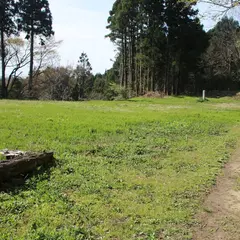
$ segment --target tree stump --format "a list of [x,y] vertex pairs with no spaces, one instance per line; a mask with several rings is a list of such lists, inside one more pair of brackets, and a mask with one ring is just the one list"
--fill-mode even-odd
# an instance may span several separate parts
[[13,154],[5,154],[5,155],[8,160],[0,161],[0,184],[4,182],[11,181],[11,179],[17,178],[17,177],[25,175],[35,170],[40,166],[49,166],[54,164],[54,160],[53,152],[35,153],[29,153],[17,152],[20,153],[15,155]]

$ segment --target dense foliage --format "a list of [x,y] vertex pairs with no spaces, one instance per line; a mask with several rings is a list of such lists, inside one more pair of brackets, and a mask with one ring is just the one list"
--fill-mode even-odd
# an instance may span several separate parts
[[3,97],[7,97],[7,92],[5,75],[6,69],[6,57],[5,40],[5,36],[9,36],[12,34],[16,33],[16,25],[14,21],[15,9],[14,1],[12,0],[4,0],[6,1],[1,0],[0,3],[0,21],[1,41],[1,58],[2,78],[2,89],[1,93]]
[[52,28],[52,17],[51,12],[49,6],[48,0],[18,0],[17,4],[18,8],[18,15],[19,13],[18,24],[19,30],[26,32],[26,39],[30,39],[31,44],[30,51],[30,65],[29,76],[28,87],[31,92],[32,89],[33,82],[34,52],[34,35],[41,35],[41,44],[44,44],[44,37],[48,37],[54,34]]
[[118,61],[120,61],[119,69],[120,85],[127,87],[135,94],[142,94],[148,91],[162,91],[166,94],[177,94],[185,90],[189,84],[192,75],[196,76],[197,70],[197,65],[201,54],[207,46],[207,36],[199,22],[197,15],[197,11],[193,9],[193,5],[184,3],[176,0],[166,1],[159,0],[151,1],[136,0],[136,1],[124,0],[115,2],[108,18],[109,25],[107,27],[110,31],[109,38],[119,46],[119,50]]
[[[109,32],[107,36],[117,47],[117,53],[112,68],[102,74],[93,74],[91,64],[86,53],[79,53],[80,57],[76,67],[62,66],[52,63],[56,57],[58,44],[53,42],[49,45],[49,37],[53,35],[51,11],[47,0],[38,0],[34,1],[24,0],[0,1],[1,23],[2,97],[17,98],[51,99],[62,100],[103,99],[109,100],[125,98],[147,94],[149,92],[156,92],[160,95],[198,94],[204,89],[209,91],[238,90],[240,86],[239,76],[240,50],[240,44],[239,23],[231,18],[226,17],[219,21],[214,28],[206,32],[200,22],[196,8],[196,1],[162,0],[115,0],[109,14],[107,28]],[[29,64],[29,77],[21,79],[21,69]],[[13,36],[21,32],[25,33],[28,44],[19,38]],[[41,44],[46,46],[45,52],[34,42],[37,36]],[[13,70],[9,76],[5,76],[5,70],[10,63]],[[229,8],[236,7],[229,4]]]
[[[117,68],[121,86],[126,87],[131,90],[132,95],[140,95],[150,91],[160,91],[167,95],[169,94],[190,93],[196,94],[204,88],[218,90],[231,88],[230,82],[238,79],[235,73],[235,79],[231,78],[226,84],[217,84],[211,83],[213,75],[207,74],[204,76],[206,69],[201,62],[218,61],[216,52],[211,55],[203,53],[209,53],[214,44],[218,46],[218,51],[230,49],[235,49],[226,61],[232,61],[233,54],[235,63],[239,48],[237,44],[240,35],[236,33],[239,24],[231,19],[224,18],[209,34],[205,32],[197,16],[197,11],[193,8],[196,3],[188,3],[175,0],[167,1],[157,0],[153,1],[139,0],[132,1],[130,0],[116,0],[108,18],[109,25],[107,27],[110,31],[108,36],[118,47],[118,55],[117,60],[119,63]],[[223,30],[224,33],[216,35],[226,23],[230,25],[231,32]],[[218,43],[226,40],[223,38],[228,38],[227,45]]]
[[[52,26],[52,17],[51,12],[49,6],[48,0],[0,0],[0,19],[1,41],[1,51],[2,73],[2,97],[7,99],[9,87],[6,81],[6,68],[10,62],[5,59],[7,54],[6,49],[7,41],[5,41],[5,36],[18,35],[22,32],[26,32],[26,39],[30,39],[29,58],[29,74],[28,85],[29,90],[31,90],[32,86],[34,66],[34,40],[36,35],[40,36],[40,42],[43,46],[45,38],[49,37],[53,35]],[[12,67],[16,67],[16,65]]]
[[204,74],[205,81],[203,81],[203,84],[206,89],[212,90],[219,89],[217,90],[236,89],[239,87],[240,71],[240,32],[239,23],[233,19],[229,19],[225,17],[219,22],[217,24],[213,29],[208,32],[209,38],[209,46],[202,58],[202,66],[204,69]]

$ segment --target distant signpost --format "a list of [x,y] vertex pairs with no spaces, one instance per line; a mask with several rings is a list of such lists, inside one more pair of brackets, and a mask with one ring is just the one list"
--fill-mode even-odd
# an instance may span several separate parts
[[203,101],[205,101],[206,97],[206,92],[207,91],[203,90],[202,97]]

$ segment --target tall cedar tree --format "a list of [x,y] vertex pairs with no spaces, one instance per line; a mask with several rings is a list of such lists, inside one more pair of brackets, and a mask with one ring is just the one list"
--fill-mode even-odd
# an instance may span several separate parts
[[[197,18],[197,13],[191,5],[175,0],[116,0],[110,13],[107,27],[110,31],[108,36],[118,47],[119,51],[118,60],[121,59],[119,70],[120,83],[124,87],[130,88],[131,94],[143,94],[148,91],[160,91],[166,93],[176,94],[186,89],[189,82],[187,81],[191,72],[195,73],[198,61],[206,43],[205,33]],[[197,62],[192,70],[192,62]],[[203,46],[198,46],[201,41]],[[198,51],[193,50],[198,47]],[[187,80],[183,78],[187,75]],[[191,61],[187,61],[188,57]]]
[[34,50],[34,38],[36,35],[40,35],[41,44],[44,44],[44,38],[49,37],[54,34],[52,27],[52,15],[49,6],[48,0],[19,0],[18,5],[19,3],[19,17],[18,22],[19,26],[19,30],[26,32],[26,39],[30,39],[31,43],[30,52],[30,63],[29,78],[29,82],[28,87],[30,92],[32,90],[33,78],[33,72]]
[[[168,87],[168,92],[172,94],[178,94],[179,92],[196,91],[196,86],[195,79],[189,79],[190,73],[193,76],[197,68],[199,60],[201,55],[204,51],[207,46],[207,36],[202,27],[199,23],[200,22],[197,17],[198,11],[193,9],[194,4],[187,4],[183,2],[176,0],[166,0],[166,6],[164,14],[165,21],[167,28],[167,59],[166,63],[167,67],[166,72],[166,80]],[[189,85],[193,85],[191,87],[189,90]]]
[[89,59],[86,53],[83,52],[80,56],[78,62],[78,64],[74,72],[76,83],[75,87],[73,91],[73,98],[74,100],[78,100],[86,98],[87,94],[92,90],[93,86],[93,79],[92,72],[91,74],[92,68]]
[[16,33],[16,26],[14,22],[14,18],[16,7],[15,9],[15,4],[14,0],[0,0],[0,21],[1,41],[1,53],[2,73],[2,96],[3,98],[7,98],[7,94],[6,79],[5,72],[6,68],[5,63],[6,52],[5,45],[5,35],[8,36],[12,34]]

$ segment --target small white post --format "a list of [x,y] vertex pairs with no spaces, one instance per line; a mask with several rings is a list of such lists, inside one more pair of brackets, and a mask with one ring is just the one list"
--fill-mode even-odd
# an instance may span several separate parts
[[202,98],[204,102],[205,100],[205,95],[206,91],[204,89],[203,91]]

